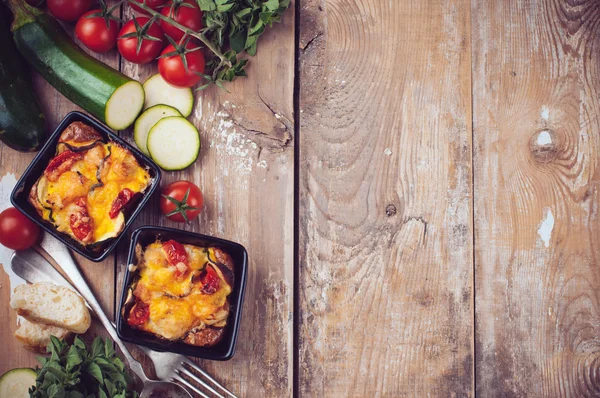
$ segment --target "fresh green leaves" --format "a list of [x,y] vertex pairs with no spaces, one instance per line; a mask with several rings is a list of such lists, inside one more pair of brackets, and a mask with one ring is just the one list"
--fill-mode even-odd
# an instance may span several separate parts
[[199,6],[204,11],[206,27],[205,34],[224,54],[229,49],[225,48],[225,38],[229,39],[230,48],[238,54],[245,50],[249,55],[255,55],[259,36],[264,32],[267,27],[280,20],[281,15],[289,6],[291,0],[197,0]]
[[43,367],[36,369],[38,375],[36,385],[29,390],[30,397],[37,398],[87,398],[94,397],[107,398],[112,397],[131,398],[137,398],[137,392],[128,392],[129,377],[124,371],[124,366],[121,360],[116,356],[112,343],[108,338],[104,341],[98,337],[94,340],[89,353],[85,343],[77,336],[72,346],[52,336],[46,351],[51,355],[47,358],[39,356],[38,360]]
[[[290,4],[290,0],[195,0],[204,13],[205,27],[202,34],[230,61],[230,65],[220,59],[214,59],[207,64],[207,74],[211,77],[206,79],[206,84],[199,88],[204,89],[214,83],[221,87],[223,81],[232,81],[237,77],[246,76],[244,70],[247,63],[247,59],[238,59],[240,54],[244,52],[253,57],[257,52],[258,39],[267,28],[280,21],[280,17]],[[232,63],[231,59],[236,59]]]

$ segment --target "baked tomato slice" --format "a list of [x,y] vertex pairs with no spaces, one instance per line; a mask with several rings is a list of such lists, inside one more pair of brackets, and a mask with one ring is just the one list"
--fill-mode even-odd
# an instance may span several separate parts
[[220,279],[213,267],[209,265],[207,265],[204,271],[200,275],[200,282],[202,285],[201,291],[206,294],[211,294],[215,293],[219,289],[219,285]]
[[74,201],[76,206],[75,210],[70,215],[70,226],[72,231],[76,238],[85,243],[90,243],[93,237],[92,228],[92,220],[87,209],[87,201],[83,196]]
[[149,318],[149,306],[140,300],[136,300],[136,302],[129,312],[129,315],[127,321],[129,325],[134,326],[140,326],[147,322]]
[[60,175],[69,170],[75,162],[83,158],[83,154],[74,152],[70,150],[66,150],[55,157],[50,161],[47,167],[44,172],[45,176],[52,182],[56,182],[60,176]]
[[187,254],[183,245],[175,240],[170,240],[162,244],[162,248],[165,254],[170,265],[176,266],[178,263],[182,263],[188,266],[189,262]]
[[112,202],[111,208],[109,212],[109,217],[112,219],[116,218],[121,210],[124,208],[134,195],[133,191],[127,188],[125,188],[118,194],[116,199]]
[[168,263],[172,266],[176,268],[175,275],[176,278],[179,279],[186,274],[189,268],[189,260],[186,252],[184,246],[180,243],[174,240],[170,240],[162,244],[162,248],[166,256]]

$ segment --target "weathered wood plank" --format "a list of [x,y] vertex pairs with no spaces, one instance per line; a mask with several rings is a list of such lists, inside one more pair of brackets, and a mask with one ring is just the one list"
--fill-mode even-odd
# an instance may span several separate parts
[[474,141],[476,304],[476,392],[485,397],[559,396],[586,397],[599,395],[600,334],[598,246],[596,242],[599,171],[598,152],[600,145],[599,105],[600,69],[600,3],[592,0],[573,2],[555,0],[473,2]]
[[[15,367],[30,367],[38,364],[35,359],[35,355],[25,350],[12,335],[16,327],[16,316],[9,306],[10,294],[10,284],[7,276],[4,272],[0,272],[0,303],[0,317],[3,321],[0,325],[0,340],[6,342],[3,348],[2,358],[0,362],[0,374]],[[77,260],[87,281],[107,314],[111,314],[114,308],[115,257],[112,255],[102,263],[95,263],[84,259],[80,256],[76,255]],[[72,111],[81,109],[68,100],[36,73],[32,73],[34,90],[37,95],[46,118],[46,131],[51,134],[66,114]],[[17,180],[33,158],[35,154],[25,154],[9,149],[3,143],[0,147],[0,176],[4,177],[10,173],[15,175]],[[102,55],[90,53],[113,67],[118,68],[118,54],[115,50]],[[102,325],[95,321],[89,333],[90,341],[98,334],[106,335]],[[73,26],[65,25],[67,31],[72,34]],[[2,256],[2,262],[9,261],[9,257]],[[3,266],[9,267],[8,263]]]
[[305,0],[301,6],[300,183],[300,391],[303,396],[472,396],[473,345],[471,190],[470,4],[463,0],[415,2],[372,0]]
[[[249,77],[227,86],[230,94],[217,88],[197,93],[195,108],[191,120],[200,130],[202,147],[199,159],[193,166],[181,172],[164,172],[162,186],[180,179],[187,179],[199,185],[204,195],[205,205],[200,217],[188,226],[171,222],[161,217],[158,208],[158,195],[152,200],[136,222],[135,228],[142,225],[161,225],[195,231],[236,241],[247,247],[250,259],[248,283],[237,352],[230,362],[200,361],[201,366],[239,396],[260,396],[277,397],[292,396],[293,234],[293,215],[294,167],[293,148],[294,8],[293,3],[280,24],[276,24],[260,38],[257,57],[252,58],[248,70]],[[156,72],[156,67],[134,65],[122,60],[122,72],[142,81]],[[126,247],[121,245],[118,260],[117,290],[120,294],[125,269]],[[121,134],[132,141],[132,133],[128,131]],[[126,9],[126,19],[132,14]]]

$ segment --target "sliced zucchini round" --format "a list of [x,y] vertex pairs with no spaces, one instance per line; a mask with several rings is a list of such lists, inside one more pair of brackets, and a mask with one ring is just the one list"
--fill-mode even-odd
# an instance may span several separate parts
[[29,398],[29,388],[36,385],[36,380],[37,374],[33,369],[27,368],[17,368],[4,373],[0,378],[0,397],[21,398]]
[[145,100],[145,94],[143,86],[138,81],[130,81],[116,89],[111,96],[106,104],[105,111],[105,121],[108,126],[116,130],[124,130],[133,124],[139,114],[142,110]]
[[177,116],[181,117],[182,115],[177,109],[167,105],[159,104],[146,109],[137,119],[134,126],[134,139],[136,144],[141,151],[147,155],[150,155],[147,148],[147,139],[149,130],[161,119],[166,117]]
[[144,108],[147,109],[155,105],[160,104],[167,105],[175,108],[180,112],[183,117],[187,117],[192,113],[194,102],[194,95],[191,88],[179,88],[171,86],[164,80],[160,74],[156,74],[147,79],[143,86],[146,95]]
[[165,170],[182,170],[188,167],[195,162],[198,157],[200,148],[200,140],[199,133],[196,127],[183,117],[166,117],[158,121],[150,130],[148,134],[147,147],[152,158],[159,166]]

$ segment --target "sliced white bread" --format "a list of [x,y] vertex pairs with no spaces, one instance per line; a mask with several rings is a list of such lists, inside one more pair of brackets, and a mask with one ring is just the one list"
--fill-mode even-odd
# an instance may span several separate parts
[[47,282],[42,282],[29,285],[25,284],[16,286],[10,303],[11,307],[21,316],[32,322],[64,328],[74,333],[81,334],[86,332],[90,326],[91,322],[91,316],[82,298],[70,289]]
[[54,336],[60,339],[68,338],[71,333],[67,330],[59,327],[44,325],[36,323],[33,323],[25,319],[22,319],[17,330],[14,333],[15,338],[23,344],[25,348],[35,352],[44,353],[46,352],[46,348],[50,341],[50,336]]

